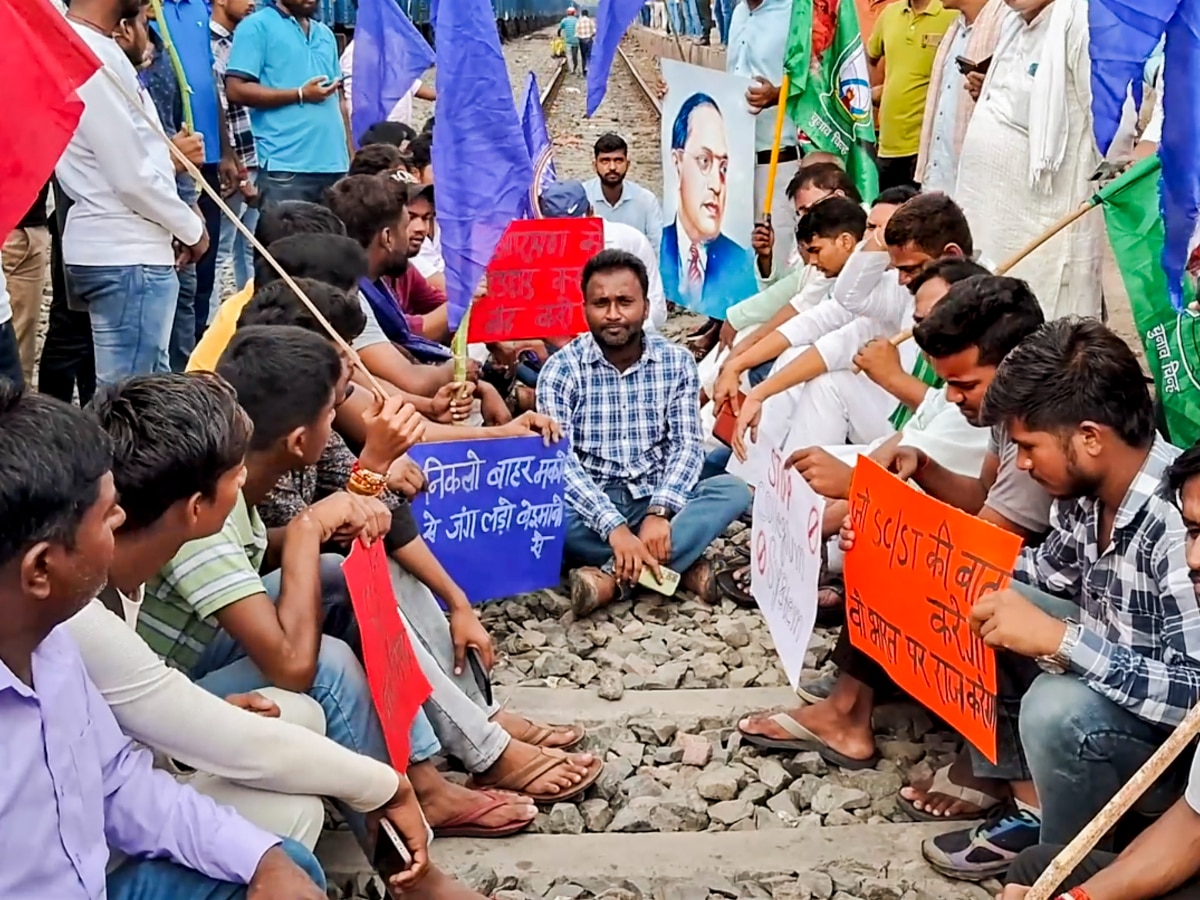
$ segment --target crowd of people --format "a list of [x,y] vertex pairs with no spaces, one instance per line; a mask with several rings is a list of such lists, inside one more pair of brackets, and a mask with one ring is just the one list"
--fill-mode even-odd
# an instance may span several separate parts
[[[577,337],[471,345],[466,377],[455,371],[435,199],[431,123],[414,128],[412,98],[437,99],[422,83],[355,142],[349,122],[353,43],[341,53],[314,0],[165,0],[157,22],[143,0],[70,0],[67,22],[112,73],[82,86],[83,117],[50,182],[4,246],[0,335],[0,693],[10,774],[0,786],[0,807],[23,819],[0,850],[0,897],[323,897],[324,876],[312,853],[330,799],[368,854],[386,818],[413,859],[389,884],[397,894],[476,897],[430,862],[431,836],[505,837],[530,827],[540,804],[580,798],[603,771],[581,725],[537,722],[501,708],[489,688],[495,648],[478,615],[423,538],[410,506],[426,479],[406,454],[418,442],[529,436],[571,443],[564,469],[566,587],[579,620],[674,573],[695,598],[752,606],[748,558],[715,559],[712,543],[749,514],[765,451],[778,450],[826,501],[818,621],[834,628],[845,618],[842,562],[857,540],[848,495],[856,461],[864,455],[935,498],[1023,538],[1011,588],[981,598],[972,625],[999,654],[998,755],[994,764],[966,744],[953,764],[900,791],[897,806],[917,821],[968,823],[924,842],[928,864],[953,879],[1009,878],[1004,900],[1014,900],[1161,744],[1200,696],[1200,447],[1181,451],[1157,432],[1154,403],[1135,354],[1102,320],[1100,227],[1082,219],[1003,276],[992,270],[1083,198],[1099,156],[1091,137],[1085,0],[897,0],[877,10],[864,45],[877,73],[879,195],[865,199],[834,156],[813,150],[794,123],[784,123],[775,197],[765,197],[790,2],[743,0],[730,12],[728,70],[753,79],[746,101],[758,114],[756,207],[773,213],[753,230],[755,288],[680,344],[667,339],[663,283],[694,274],[664,253],[663,213],[655,191],[628,178],[635,149],[615,133],[595,141],[593,179],[555,181],[537,197],[545,218],[600,217],[605,243],[580,276],[587,332]],[[1066,885],[1073,900],[1199,896],[1200,768],[1177,765],[1149,791],[1103,851],[1145,828],[1119,855],[1094,853]],[[874,709],[903,696],[843,629],[833,654],[836,675],[800,684],[800,706],[748,716],[736,725],[743,741],[769,751],[811,750],[844,770],[875,765]],[[340,565],[356,539],[383,542],[403,625],[431,692],[411,725],[409,760],[391,759],[362,663],[361,637]],[[1151,95],[1131,116],[1124,154],[1152,153],[1162,118]],[[173,156],[162,130],[269,252],[253,250]],[[595,24],[571,8],[558,30],[585,71]],[[46,275],[52,279],[48,334],[36,358]],[[444,756],[471,775],[466,787],[438,767]],[[216,273],[229,269],[236,291],[222,298]]]

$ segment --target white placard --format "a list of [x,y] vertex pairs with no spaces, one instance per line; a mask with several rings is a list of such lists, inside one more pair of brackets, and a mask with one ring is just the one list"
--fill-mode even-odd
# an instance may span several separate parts
[[824,501],[793,468],[785,468],[783,455],[773,448],[769,468],[756,486],[751,541],[751,592],[763,614],[785,671],[793,688],[798,686],[806,651],[816,623],[818,582],[821,563],[822,526]]

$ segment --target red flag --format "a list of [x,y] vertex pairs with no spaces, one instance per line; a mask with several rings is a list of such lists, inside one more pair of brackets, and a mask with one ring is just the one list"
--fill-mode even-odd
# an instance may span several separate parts
[[100,68],[100,61],[48,0],[3,0],[0,4],[0,58],[5,61],[5,73],[0,85],[0,237],[11,231],[29,209],[49,177],[77,127],[84,107],[75,92]]
[[409,732],[418,712],[431,693],[431,687],[419,666],[397,607],[397,598],[393,592],[383,540],[376,540],[370,547],[357,540],[343,565],[343,572],[359,627],[366,671],[376,709],[380,717],[393,768],[402,773],[407,769],[410,746]]

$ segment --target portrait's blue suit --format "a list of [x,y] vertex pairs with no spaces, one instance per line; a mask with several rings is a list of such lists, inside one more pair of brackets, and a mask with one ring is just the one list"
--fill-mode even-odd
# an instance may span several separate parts
[[663,229],[660,255],[660,269],[666,298],[700,313],[724,320],[728,307],[749,297],[759,290],[754,273],[752,252],[721,233],[705,245],[706,259],[702,291],[698,304],[685,297],[680,284],[680,245],[677,220]]

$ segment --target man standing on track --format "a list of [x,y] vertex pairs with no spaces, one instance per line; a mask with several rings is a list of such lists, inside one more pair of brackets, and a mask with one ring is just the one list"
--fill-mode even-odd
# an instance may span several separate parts
[[579,70],[579,39],[577,33],[578,22],[576,18],[576,10],[573,6],[568,8],[567,13],[559,25],[558,32],[559,36],[563,38],[567,48],[569,59],[570,71],[576,74]]
[[582,72],[586,77],[594,39],[596,34],[596,24],[587,9],[583,9],[576,26],[576,35],[578,39]]

